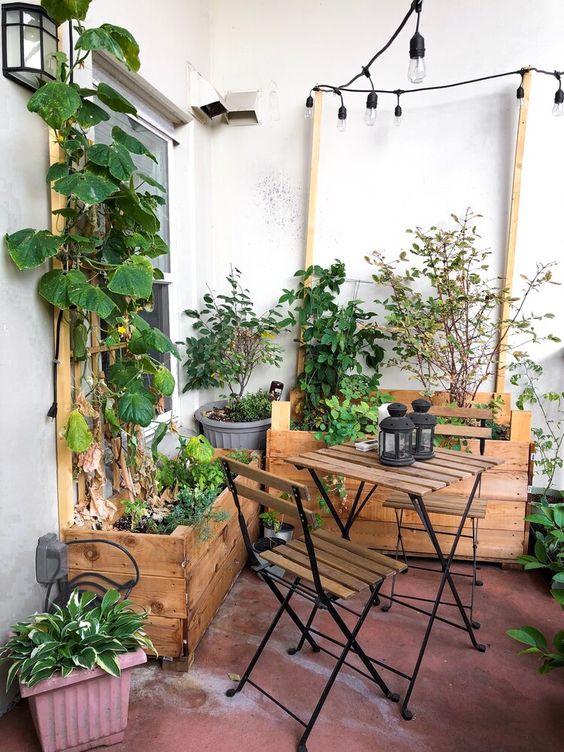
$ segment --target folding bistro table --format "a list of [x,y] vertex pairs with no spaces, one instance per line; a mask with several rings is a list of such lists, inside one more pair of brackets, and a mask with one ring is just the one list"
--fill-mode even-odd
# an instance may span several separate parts
[[[411,606],[407,607],[428,615],[429,619],[412,675],[391,669],[410,681],[402,706],[402,714],[405,719],[411,719],[413,715],[408,706],[435,620],[466,630],[474,648],[481,652],[486,650],[486,646],[477,642],[472,625],[461,599],[450,571],[461,535],[484,471],[503,463],[503,460],[444,449],[436,449],[434,459],[416,462],[406,467],[395,467],[383,465],[374,451],[364,452],[355,449],[354,443],[320,449],[287,459],[299,469],[307,469],[327,506],[343,538],[349,540],[352,527],[362,511],[377,489],[387,489],[393,492],[401,491],[408,495],[434,548],[439,561],[442,573],[438,589],[430,612]],[[469,478],[474,480],[448,555],[443,554],[425,502],[431,500],[434,492],[441,491],[458,482]],[[319,476],[337,474],[359,481],[359,487],[345,520],[340,518]],[[464,623],[458,624],[437,614],[447,583]]]

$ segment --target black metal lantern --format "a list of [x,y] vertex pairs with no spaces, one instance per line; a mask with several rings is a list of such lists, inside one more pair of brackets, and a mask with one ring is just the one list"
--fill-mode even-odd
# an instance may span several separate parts
[[408,415],[415,427],[413,439],[413,453],[416,460],[426,460],[434,457],[434,440],[435,428],[437,421],[435,417],[428,412],[431,407],[431,403],[427,400],[423,399],[417,399],[412,402],[413,412]]
[[56,61],[53,55],[58,47],[57,27],[42,6],[25,3],[9,3],[2,5],[2,53],[3,75],[32,90],[36,90],[42,82],[55,79]]
[[382,464],[400,467],[410,465],[414,462],[413,447],[414,424],[410,418],[406,416],[407,408],[403,403],[391,403],[388,407],[389,417],[384,418],[380,423],[379,444],[379,457]]

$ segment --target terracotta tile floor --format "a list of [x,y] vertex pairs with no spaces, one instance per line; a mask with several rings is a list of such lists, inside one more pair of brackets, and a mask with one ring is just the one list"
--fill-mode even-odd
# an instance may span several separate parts
[[[541,576],[484,565],[481,573],[486,586],[478,590],[478,617],[483,623],[478,637],[489,646],[484,655],[472,649],[464,633],[437,623],[410,706],[418,716],[408,723],[400,718],[398,706],[384,699],[372,684],[346,668],[340,675],[307,745],[310,752],[513,752],[532,752],[561,749],[564,736],[564,673],[538,676],[534,656],[517,656],[518,645],[504,635],[506,628],[531,623],[552,635],[564,625],[563,613],[548,595]],[[228,596],[201,645],[193,668],[186,674],[163,673],[155,663],[135,672],[127,741],[113,748],[118,752],[264,752],[293,752],[300,734],[300,727],[250,686],[231,700],[223,692],[232,685],[226,673],[242,671],[267,625],[274,609],[274,598],[252,573],[245,571]],[[254,678],[281,696],[299,714],[312,707],[330,670],[331,658],[305,649],[300,656],[289,657],[285,649],[296,641],[296,629],[284,616],[256,671]],[[369,652],[410,671],[424,628],[422,617],[396,606],[386,615],[375,609],[360,635]],[[0,750],[4,752],[35,752],[39,750],[25,703],[0,719]],[[434,576],[413,570],[400,578],[401,590],[430,595]],[[402,693],[405,682],[387,673],[391,687]]]

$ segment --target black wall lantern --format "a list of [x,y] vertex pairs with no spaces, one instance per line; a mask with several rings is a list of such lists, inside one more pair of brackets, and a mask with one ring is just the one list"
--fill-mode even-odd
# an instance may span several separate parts
[[406,416],[407,408],[403,403],[391,403],[388,407],[389,417],[384,418],[380,423],[379,444],[379,457],[382,464],[401,467],[413,464],[414,460],[413,451],[413,438],[415,431],[415,426],[411,419]]
[[2,5],[2,63],[4,76],[21,84],[30,90],[36,90],[42,82],[54,79],[56,62],[53,55],[57,50],[57,27],[42,6],[26,3],[10,3]]
[[434,440],[435,428],[437,421],[435,417],[428,412],[431,407],[431,403],[427,400],[423,399],[417,399],[412,402],[413,412],[408,415],[415,427],[413,442],[413,453],[416,460],[426,460],[434,457]]

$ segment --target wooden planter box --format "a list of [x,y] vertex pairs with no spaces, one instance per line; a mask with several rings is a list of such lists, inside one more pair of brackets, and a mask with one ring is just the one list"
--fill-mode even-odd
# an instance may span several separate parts
[[[481,498],[488,501],[486,518],[479,522],[479,560],[505,563],[513,561],[528,548],[528,524],[524,521],[531,470],[530,414],[511,410],[511,436],[527,439],[506,441],[486,440],[485,455],[503,459],[505,463],[483,474]],[[267,435],[266,466],[270,472],[307,484],[312,500],[318,500],[319,494],[307,470],[299,471],[286,459],[322,447],[324,443],[315,439],[313,433],[304,431],[292,431],[284,427],[291,407],[287,404],[275,409],[272,428]],[[382,507],[387,492],[383,491],[375,494],[353,527],[351,537],[357,542],[388,552],[395,551],[397,529],[393,510]],[[427,536],[422,533],[405,531],[403,537],[406,551],[414,555],[429,555],[434,553]],[[468,493],[470,489],[468,481],[462,481],[441,492],[455,495]],[[455,531],[455,518],[435,515],[434,520],[441,525],[442,530]],[[462,557],[471,558],[471,540],[462,538],[457,553]],[[352,502],[358,486],[356,481],[347,481],[348,503]],[[393,397],[407,403],[410,395],[421,396],[416,393],[396,391]],[[420,523],[414,510],[404,514],[405,523]],[[470,439],[468,447],[472,453],[479,454],[479,441]],[[327,529],[337,532],[335,523],[322,512]],[[451,536],[442,536],[447,551],[452,541]]]
[[[156,535],[118,531],[93,531],[72,527],[63,531],[64,541],[99,538],[119,543],[127,548],[137,561],[141,574],[139,582],[130,595],[132,603],[151,611],[146,630],[162,659],[175,659],[172,668],[187,670],[193,661],[196,648],[219,607],[246,562],[246,553],[231,493],[226,488],[217,498],[212,509],[216,511],[226,510],[229,514],[229,520],[213,524],[212,538],[202,542],[194,528],[180,526],[170,535]],[[132,573],[131,564],[122,552],[110,546],[87,543],[69,547],[69,577],[96,571],[116,581],[125,581]],[[259,528],[259,505],[241,498],[241,505],[253,540],[257,539]],[[246,479],[240,479],[243,484],[257,485]]]

